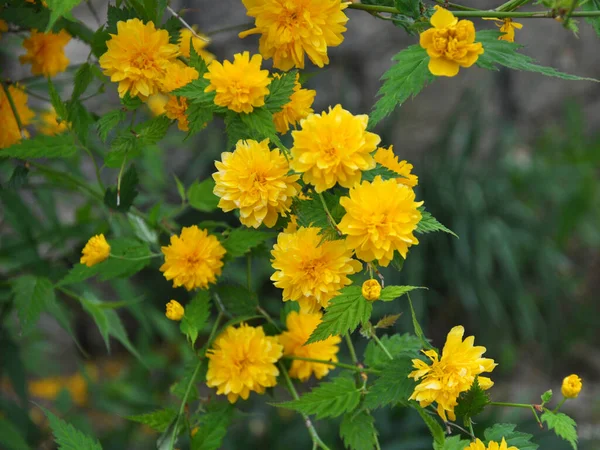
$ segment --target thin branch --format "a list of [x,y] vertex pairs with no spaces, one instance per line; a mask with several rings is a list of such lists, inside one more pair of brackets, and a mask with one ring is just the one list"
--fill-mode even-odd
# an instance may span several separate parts
[[206,37],[197,34],[195,30],[175,11],[169,6],[167,4],[167,10],[175,17],[189,30],[190,30],[193,36],[209,44],[210,40],[210,39]]
[[5,95],[7,98],[14,116],[16,122],[20,133],[22,132],[23,126],[15,104],[13,99],[6,82],[2,80],[1,84],[4,91]]

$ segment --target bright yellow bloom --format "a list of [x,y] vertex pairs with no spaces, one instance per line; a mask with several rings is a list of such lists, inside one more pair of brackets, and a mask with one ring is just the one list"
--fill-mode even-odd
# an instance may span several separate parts
[[[288,330],[283,332],[279,337],[279,341],[283,346],[283,354],[286,356],[292,356],[316,359],[327,361],[338,362],[337,354],[339,350],[338,344],[342,341],[339,336],[331,336],[325,340],[304,345],[312,333],[321,322],[322,318],[322,313],[318,312],[314,313],[308,313],[292,311],[288,315],[286,319],[286,326]],[[307,381],[313,373],[317,379],[323,378],[335,366],[299,360],[293,360],[289,371],[289,375],[302,381]]]
[[182,131],[189,131],[189,126],[188,118],[186,113],[188,106],[187,99],[183,97],[179,97],[171,95],[168,100],[164,107],[164,111],[167,117],[174,120],[178,120],[178,128]]
[[89,239],[82,251],[82,255],[80,259],[80,263],[85,265],[91,267],[105,260],[109,257],[111,248],[103,234],[93,236]]
[[471,67],[484,52],[482,44],[474,42],[476,35],[474,24],[468,20],[459,20],[448,10],[436,5],[435,9],[437,10],[431,18],[431,23],[433,27],[420,34],[420,44],[422,48],[426,49],[430,59],[428,66],[430,71],[433,75],[451,77],[457,75],[460,67]]
[[19,58],[21,64],[32,64],[31,72],[35,75],[43,75],[47,77],[55,76],[57,73],[65,71],[70,61],[65,54],[64,48],[71,39],[71,36],[64,29],[57,33],[43,33],[32,29],[30,37],[23,41],[23,46],[28,52]]
[[345,23],[349,20],[343,11],[349,4],[338,0],[242,0],[247,9],[247,15],[255,18],[255,28],[238,34],[241,38],[254,34],[261,34],[259,45],[259,51],[266,59],[273,58],[273,66],[278,69],[286,71],[294,67],[304,69],[304,57],[305,53],[316,66],[321,67],[329,63],[327,48],[339,46],[343,40],[342,33],[346,31]]
[[138,96],[144,99],[160,91],[168,67],[174,62],[179,53],[178,46],[169,43],[169,33],[165,30],[156,29],[153,22],[144,23],[138,18],[117,22],[117,34],[111,34],[111,39],[107,41],[107,52],[100,57],[99,63],[105,75],[110,76],[112,82],[119,82],[118,91],[120,97],[124,97],[127,91],[132,98]]
[[[296,79],[293,92],[288,103],[284,105],[281,111],[273,114],[276,131],[281,134],[285,134],[289,131],[290,125],[295,126],[301,120],[313,113],[312,105],[316,95],[316,91],[301,88],[299,81],[299,75],[296,75]],[[274,74],[274,78],[280,78],[281,74]]]
[[561,390],[562,395],[566,398],[577,398],[582,388],[582,381],[580,377],[576,373],[564,378],[562,385]]
[[199,77],[197,70],[182,63],[179,61],[167,65],[165,71],[164,78],[161,82],[161,90],[164,92],[170,92],[188,84]]
[[404,160],[399,162],[397,157],[394,153],[392,145],[387,149],[380,147],[378,148],[374,156],[375,161],[385,167],[397,173],[401,176],[395,179],[399,183],[411,187],[418,185],[418,177],[411,173],[413,165]]
[[60,134],[68,130],[68,126],[67,122],[63,121],[59,122],[56,111],[52,107],[52,109],[45,112],[40,115],[41,122],[38,128],[40,133],[51,136]]
[[375,301],[379,299],[381,294],[381,286],[377,280],[373,279],[369,279],[364,282],[362,286],[362,294],[365,299],[369,301]]
[[[20,141],[22,136],[12,108],[3,88],[0,86],[0,120],[2,133],[0,131],[0,149],[8,147]],[[28,97],[26,93],[16,85],[9,85],[8,91],[14,103],[18,115],[22,125],[25,126],[30,124],[34,116],[34,112],[30,110],[27,105]],[[22,130],[24,134],[27,130]]]
[[350,188],[360,181],[362,171],[371,169],[375,167],[375,161],[371,153],[380,141],[380,136],[367,131],[368,115],[355,116],[338,105],[326,112],[319,114],[312,114],[300,122],[302,129],[292,132],[293,142],[291,167],[296,171],[303,173],[303,180],[307,183],[314,184],[317,194],[332,187],[337,183],[344,187]]
[[87,402],[88,396],[88,388],[86,379],[81,374],[77,373],[70,376],[55,376],[28,381],[28,391],[31,396],[46,400],[55,400],[62,391],[66,390],[75,404],[82,407]]
[[484,443],[479,439],[476,440],[476,442],[471,442],[469,446],[463,450],[520,450],[516,447],[510,445],[510,448],[503,437],[500,444],[494,441],[489,442],[487,448]]
[[[211,62],[215,58],[213,54],[209,52],[205,49],[209,42],[194,36],[193,36],[191,31],[187,28],[183,28],[180,32],[179,44],[179,48],[181,55],[187,58],[190,58],[190,39],[197,54],[207,63]],[[199,36],[205,37],[203,34],[197,32],[195,33]]]
[[216,91],[215,101],[216,105],[225,107],[238,113],[251,113],[255,107],[263,106],[265,97],[269,92],[268,86],[271,82],[268,70],[261,70],[262,57],[254,54],[251,59],[249,52],[234,55],[233,63],[225,60],[223,64],[215,60],[208,67],[208,72],[203,77],[211,81],[205,92]]
[[197,288],[206,289],[210,283],[216,283],[216,276],[220,275],[223,265],[222,259],[226,251],[216,237],[207,233],[209,232],[194,225],[190,227],[183,227],[180,236],[171,236],[169,246],[162,246],[161,250],[165,257],[165,263],[159,268],[167,280],[173,280],[173,287],[184,286],[188,291]]
[[366,262],[377,260],[380,265],[387,266],[394,256],[395,249],[405,258],[409,247],[420,243],[413,234],[422,216],[418,209],[424,202],[415,202],[415,194],[412,189],[402,184],[398,184],[395,179],[383,180],[378,175],[373,182],[365,181],[349,190],[349,197],[340,197],[340,203],[344,208],[346,212],[338,226],[341,232],[347,235],[346,240],[350,248],[355,249],[357,257]]
[[206,355],[209,360],[206,378],[208,387],[217,387],[217,395],[226,395],[230,403],[235,403],[240,396],[246,401],[251,391],[263,394],[266,388],[276,386],[276,378],[279,374],[276,364],[283,352],[283,348],[279,343],[277,337],[266,336],[262,327],[252,327],[242,322],[240,327],[236,328],[232,326],[228,327],[215,341],[212,349],[208,350]]
[[523,25],[517,22],[514,22],[512,18],[506,18],[502,19],[494,18],[483,18],[483,20],[493,20],[500,23],[495,24],[500,28],[500,32],[504,33],[497,40],[503,40],[509,42],[514,42],[515,38],[515,29],[522,29]]
[[[297,216],[293,214],[290,214],[290,220],[284,230],[285,233],[292,233],[297,231],[298,229]],[[300,195],[297,196],[300,197]]]
[[174,321],[179,321],[183,318],[185,311],[184,307],[176,300],[170,300],[166,305],[166,312],[165,314],[168,319]]
[[352,259],[352,251],[347,245],[345,240],[324,241],[323,236],[319,235],[320,229],[315,227],[300,227],[295,233],[280,233],[271,253],[273,257],[272,265],[276,272],[270,277],[276,287],[283,289],[283,301],[293,300],[299,302],[304,311],[313,312],[321,307],[327,307],[329,300],[339,294],[339,290],[352,283],[349,276],[362,270],[362,265],[359,261]]
[[221,161],[214,162],[218,172],[212,174],[216,184],[213,192],[220,198],[218,205],[225,213],[239,208],[241,223],[249,227],[257,228],[263,223],[269,228],[274,226],[280,214],[285,216],[291,205],[293,197],[299,192],[298,175],[290,175],[288,162],[278,149],[269,150],[269,140],[265,139],[261,143],[253,140],[238,141],[234,152],[225,152],[221,154]]
[[487,348],[480,346],[474,346],[474,337],[470,336],[463,341],[464,330],[463,326],[455,326],[449,333],[443,349],[441,359],[438,359],[438,353],[433,350],[424,350],[423,352],[431,361],[431,366],[419,359],[412,359],[413,365],[416,370],[410,373],[409,377],[421,382],[416,386],[409,400],[416,400],[424,408],[437,401],[437,412],[445,422],[448,416],[451,420],[457,420],[453,410],[457,403],[457,399],[461,392],[469,390],[477,375],[481,389],[489,389],[493,384],[490,378],[478,376],[484,372],[491,372],[498,365],[491,359],[481,357]]
[[161,93],[159,93],[151,96],[146,100],[146,104],[154,116],[158,116],[165,113],[165,107],[170,97]]

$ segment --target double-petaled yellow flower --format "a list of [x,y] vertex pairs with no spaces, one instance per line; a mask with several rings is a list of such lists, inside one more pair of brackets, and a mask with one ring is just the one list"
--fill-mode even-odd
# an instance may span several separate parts
[[58,117],[56,112],[53,108],[45,112],[40,115],[40,123],[38,127],[39,132],[45,135],[49,135],[51,136],[60,134],[68,130],[68,124],[63,120],[59,122]]
[[103,234],[93,236],[89,239],[82,251],[82,255],[80,259],[80,263],[85,265],[91,267],[107,259],[110,255],[110,250],[111,248]]
[[57,73],[65,71],[69,63],[69,59],[65,55],[64,47],[70,42],[71,36],[64,29],[57,33],[50,32],[44,33],[32,29],[30,37],[23,41],[23,46],[28,52],[19,58],[21,64],[32,64],[31,71],[34,75],[42,75],[48,77],[55,76]]
[[[165,76],[161,83],[162,92],[171,92],[184,86],[197,79],[199,75],[195,69],[179,62],[169,64],[166,68]],[[179,97],[174,95],[169,95],[167,101],[164,105],[164,113],[169,118],[178,121],[178,128],[183,131],[188,131],[189,127],[188,118],[186,114],[188,106],[187,99],[183,97]]]
[[397,157],[394,153],[392,145],[387,149],[380,147],[378,148],[374,156],[375,161],[385,167],[399,174],[401,176],[395,179],[399,183],[411,187],[418,185],[418,177],[411,173],[413,165],[404,160],[399,162]]
[[508,445],[504,438],[501,439],[503,440],[499,443],[495,441],[490,441],[487,447],[480,439],[476,439],[476,441],[469,444],[470,445],[463,450],[520,450],[516,447],[512,446],[508,447]]
[[577,398],[582,388],[582,380],[577,374],[573,374],[564,378],[561,388],[561,392],[564,397],[572,399],[573,398]]
[[[277,132],[281,134],[285,134],[289,131],[290,125],[294,126],[309,115],[313,113],[312,105],[317,91],[302,88],[299,82],[299,75],[296,75],[296,79],[293,91],[289,102],[282,107],[282,110],[273,114],[273,118]],[[281,74],[274,74],[274,78],[280,78]]]
[[382,288],[378,281],[374,279],[369,279],[363,283],[361,291],[364,298],[369,301],[377,301],[380,297]]
[[168,319],[174,321],[181,321],[185,313],[185,309],[178,301],[174,300],[170,300],[166,305],[166,310],[165,314]]

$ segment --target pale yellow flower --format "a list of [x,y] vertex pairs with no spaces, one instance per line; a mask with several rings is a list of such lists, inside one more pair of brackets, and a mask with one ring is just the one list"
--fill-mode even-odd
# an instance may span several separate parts
[[397,157],[394,153],[392,145],[387,149],[380,147],[378,148],[374,156],[375,161],[385,167],[397,173],[401,176],[395,179],[399,183],[411,187],[418,185],[418,177],[411,173],[413,165],[404,160],[399,162]]
[[[281,134],[285,134],[289,131],[290,125],[295,127],[298,122],[313,113],[312,105],[317,91],[302,88],[298,80],[300,75],[296,75],[296,79],[293,92],[288,103],[283,106],[282,110],[273,114],[273,118],[275,125],[276,131]],[[280,78],[281,74],[274,74],[274,78]]]
[[184,307],[176,300],[170,300],[166,305],[166,312],[165,314],[168,319],[174,321],[181,321],[184,315],[185,311]]
[[70,61],[65,54],[64,48],[71,39],[70,34],[63,30],[57,33],[50,32],[44,33],[32,29],[30,37],[23,41],[23,46],[28,52],[19,58],[21,64],[32,64],[31,72],[35,75],[42,75],[48,77],[55,76],[57,73],[65,71]]
[[564,378],[561,388],[562,395],[566,398],[577,398],[582,388],[582,380],[577,374],[573,374]]
[[85,265],[91,267],[105,260],[109,257],[111,248],[103,234],[93,236],[89,239],[82,251],[82,255],[80,259],[80,263]]
[[199,76],[198,72],[194,68],[187,66],[179,61],[177,62],[168,64],[165,68],[164,78],[161,81],[161,90],[164,92],[170,92],[184,86],[197,79]]

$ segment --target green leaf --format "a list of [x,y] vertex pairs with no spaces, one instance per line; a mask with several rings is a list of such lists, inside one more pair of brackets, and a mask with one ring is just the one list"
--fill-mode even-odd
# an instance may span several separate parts
[[145,414],[126,416],[126,419],[139,423],[147,425],[154,430],[162,433],[167,429],[170,424],[177,416],[177,412],[170,408],[159,410],[153,412]]
[[386,315],[380,319],[379,320],[374,326],[375,329],[381,329],[388,328],[394,326],[397,321],[401,315],[401,312],[400,314]]
[[429,212],[424,209],[426,208],[422,206],[418,208],[422,215],[421,219],[417,225],[415,232],[423,234],[438,231],[442,231],[452,235],[458,238],[458,237],[453,231],[446,227],[435,219]]
[[[325,211],[321,201],[317,194],[313,194],[311,199],[307,200],[299,200],[295,199],[292,208],[297,217],[297,221],[300,226],[308,227],[311,226],[317,227],[327,232],[326,236],[332,238],[336,237],[337,233],[333,227]],[[323,192],[322,195],[329,210],[334,220],[338,223],[345,213],[344,209],[339,203],[339,196],[329,192]]]
[[46,27],[46,32],[51,31],[54,25],[59,18],[69,14],[73,8],[79,4],[82,0],[47,0],[49,11],[50,9],[50,16],[49,21]]
[[316,415],[317,420],[330,417],[336,417],[348,412],[353,411],[359,404],[361,396],[360,391],[356,388],[354,379],[340,376],[328,382],[322,382],[316,387],[296,400],[275,404],[275,406],[294,410],[309,415]]
[[191,446],[191,450],[217,450],[222,448],[222,443],[232,419],[235,410],[232,406],[226,403],[210,403],[207,413],[203,414],[200,418],[199,430],[192,439]]
[[[208,68],[206,62],[197,52],[194,46],[190,42],[190,67],[195,68],[199,75],[198,79],[203,79],[203,75],[208,72]],[[193,36],[190,40],[191,41],[193,40]]]
[[276,137],[276,132],[272,113],[264,107],[256,108],[249,114],[240,114],[239,116],[248,129],[252,130],[254,135],[257,140],[261,140],[265,138],[270,138],[273,142],[273,138]]
[[[398,334],[390,336],[384,335],[379,339],[395,359],[401,356],[417,358],[422,347],[421,340],[417,337],[407,333],[402,335]],[[389,358],[375,341],[370,340],[364,354],[364,359],[367,366],[380,369],[386,366],[390,360]]]
[[415,408],[427,426],[434,440],[433,445],[434,448],[444,445],[445,441],[445,434],[443,429],[436,418],[428,414],[424,409],[420,407],[415,405]]
[[599,80],[567,74],[559,71],[551,67],[547,67],[536,64],[532,58],[516,51],[521,47],[521,45],[498,39],[500,33],[492,30],[477,31],[476,40],[483,44],[485,52],[477,59],[477,65],[490,70],[498,70],[497,65],[505,66],[511,69],[534,72],[548,76],[560,78],[568,80],[582,80],[599,82]]
[[99,271],[99,264],[88,268],[86,265],[78,263],[68,272],[66,276],[61,279],[56,285],[58,287],[66,286],[72,284],[80,283],[96,275]]
[[416,384],[413,379],[408,378],[408,374],[413,370],[411,358],[407,357],[399,357],[387,362],[379,376],[368,389],[368,393],[365,397],[364,406],[369,409],[377,408],[391,404],[399,404],[405,406],[409,404],[408,399],[413,392]]
[[[592,11],[596,12],[600,11],[600,0],[587,0],[579,4],[581,10],[590,12]],[[600,17],[588,17],[585,19],[588,23],[592,25],[597,35],[600,37]]]
[[89,129],[94,121],[94,119],[89,112],[79,100],[70,100],[66,103],[68,114],[68,122],[71,124],[71,128],[74,132],[79,140],[85,145],[86,145],[88,141]]
[[106,348],[110,353],[110,329],[108,319],[106,315],[106,310],[101,307],[102,302],[90,293],[86,293],[80,297],[83,309],[89,313],[97,327],[104,341]]
[[397,9],[401,11],[401,13],[406,15],[415,19],[419,18],[420,14],[421,2],[420,0],[395,0],[395,5]]
[[108,323],[109,330],[109,334],[116,339],[134,356],[145,366],[147,367],[146,363],[130,341],[126,331],[119,316],[115,311],[111,309],[107,309],[104,307],[105,312]]
[[71,99],[76,100],[83,94],[93,79],[94,73],[92,67],[89,63],[85,63],[80,66],[75,75],[74,86]]
[[189,129],[186,139],[190,136],[205,128],[208,123],[212,120],[213,116],[213,111],[202,104],[190,103],[185,113],[188,119]]
[[455,435],[457,436],[447,437],[442,446],[434,444],[434,450],[464,450],[470,445],[470,441],[461,439],[461,435]]
[[58,450],[102,450],[101,446],[97,440],[82,433],[66,422],[60,419],[48,410],[42,407],[42,409],[47,417],[55,438],[55,440],[58,445]]
[[20,404],[25,408],[29,406],[26,371],[20,349],[16,342],[10,336],[5,326],[0,332],[0,347],[2,350],[2,369],[3,379],[6,375],[10,381],[13,390],[20,400]]
[[22,432],[14,425],[5,418],[0,418],[0,445],[2,449],[9,450],[30,450],[30,447],[27,443],[22,436]]
[[175,175],[173,175],[174,179],[176,183],[177,190],[183,205],[186,201],[186,193],[185,188],[183,184],[179,178]]
[[292,70],[286,73],[282,73],[280,78],[274,78],[269,86],[269,90],[270,92],[265,99],[265,108],[272,113],[280,111],[289,101],[294,91],[295,82],[298,71],[296,70]]
[[550,402],[553,396],[553,392],[552,390],[548,390],[541,395],[541,399],[543,403],[547,403]]
[[428,348],[432,348],[431,344],[427,341],[425,337],[421,327],[417,320],[413,305],[412,306],[412,301],[409,296],[408,298],[412,321],[415,333],[422,343],[424,347]]
[[576,423],[572,418],[565,414],[560,412],[554,413],[548,410],[546,410],[541,417],[541,421],[546,423],[549,429],[554,431],[557,436],[569,442],[574,450],[577,450],[577,442],[578,440],[576,428]]
[[136,188],[139,181],[135,166],[132,164],[121,179],[120,191],[119,193],[117,187],[111,188],[107,188],[104,198],[104,202],[109,208],[121,212],[127,212],[133,204],[134,199],[138,196],[138,192]]
[[121,99],[120,97],[121,104],[128,110],[135,110],[140,107],[143,103],[141,99],[138,97],[131,97],[128,91]]
[[126,7],[124,8],[119,8],[109,4],[107,14],[107,31],[113,34],[117,34],[117,23],[120,21],[126,21],[137,17],[135,10]]
[[201,182],[195,181],[188,190],[187,196],[190,206],[198,210],[205,212],[211,212],[217,209],[220,198],[213,193],[215,182],[212,178],[207,178]]
[[362,176],[361,181],[367,181],[372,182],[378,175],[382,180],[402,178],[402,176],[396,172],[381,165],[377,163],[376,168],[362,172]]
[[232,230],[228,237],[221,243],[227,252],[227,256],[234,258],[239,257],[244,255],[254,248],[274,237],[274,233],[242,228],[237,228]]
[[131,213],[128,213],[127,217],[136,237],[141,241],[153,245],[157,244],[158,240],[158,236],[156,231],[150,227],[144,219],[138,216]]
[[12,173],[8,183],[7,188],[13,190],[19,190],[23,186],[27,184],[28,180],[29,169],[23,165],[17,165],[14,169],[13,173]]
[[197,79],[186,85],[172,92],[173,95],[180,96],[187,98],[189,102],[201,105],[213,111],[213,112],[218,111],[223,112],[223,109],[214,104],[214,99],[216,94],[214,91],[210,92],[205,92],[205,89],[209,86],[210,82],[201,76]]
[[427,289],[423,287],[411,286],[387,286],[381,291],[380,300],[385,301],[392,301],[399,297],[400,297],[407,293],[417,289]]
[[98,120],[97,125],[98,134],[102,141],[105,143],[109,132],[117,126],[121,122],[125,120],[125,113],[122,109],[118,109],[109,112],[104,115]]
[[330,336],[343,335],[348,332],[353,332],[360,323],[368,321],[372,311],[372,302],[367,301],[362,295],[361,288],[357,286],[350,286],[342,289],[340,294],[331,300],[320,323],[308,339],[307,344],[327,339]]
[[32,329],[39,319],[42,312],[47,308],[50,303],[55,301],[55,295],[52,283],[46,278],[40,278],[29,275],[18,277],[12,284],[12,290],[14,297],[14,304],[24,333],[28,333]]
[[227,137],[228,138],[227,147],[229,149],[234,148],[239,140],[256,139],[255,133],[241,120],[240,114],[236,114],[230,111],[225,114],[224,119]]
[[384,83],[379,90],[377,95],[381,97],[376,103],[370,116],[369,127],[371,128],[388,115],[393,112],[395,108],[405,102],[409,97],[414,97],[424,88],[427,83],[432,81],[434,77],[429,71],[428,66],[429,58],[425,50],[419,45],[413,45],[395,55],[392,59],[396,62],[383,76]]
[[66,107],[65,103],[61,100],[60,96],[50,78],[48,78],[48,87],[51,103],[58,117],[62,120],[67,120],[68,116]]
[[486,442],[492,441],[501,442],[502,438],[506,440],[509,447],[511,446],[515,446],[520,450],[536,450],[539,446],[532,442],[533,435],[516,431],[515,432],[516,425],[512,424],[496,424],[484,431],[484,435]]
[[50,158],[66,158],[74,156],[78,150],[72,138],[69,134],[64,133],[54,136],[39,135],[32,139],[25,139],[20,142],[2,150],[1,157],[9,157],[21,159]]
[[351,450],[373,450],[376,446],[376,441],[377,431],[375,427],[373,417],[365,410],[360,412],[350,412],[345,414],[340,425],[340,436],[344,443],[345,447]]
[[227,284],[221,284],[217,286],[216,291],[226,310],[235,316],[249,316],[257,313],[258,299],[257,295],[241,285]]
[[181,332],[185,334],[190,341],[193,347],[199,334],[210,317],[210,298],[207,291],[198,291],[190,303],[185,306],[185,312],[180,325]]
[[458,404],[455,409],[455,413],[457,417],[462,417],[466,420],[480,414],[490,402],[489,395],[481,388],[477,376],[475,379],[469,390],[460,394],[458,400]]

